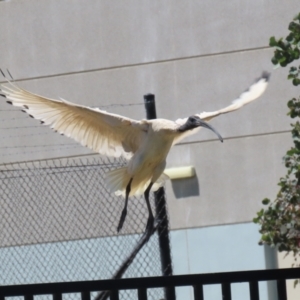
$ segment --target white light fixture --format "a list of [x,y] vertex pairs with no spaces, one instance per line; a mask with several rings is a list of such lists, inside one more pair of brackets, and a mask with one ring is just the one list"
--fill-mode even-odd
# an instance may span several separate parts
[[164,172],[167,176],[168,175],[171,180],[178,179],[190,178],[195,176],[196,172],[195,173],[195,168],[192,166],[186,166],[182,167],[177,167],[165,169]]

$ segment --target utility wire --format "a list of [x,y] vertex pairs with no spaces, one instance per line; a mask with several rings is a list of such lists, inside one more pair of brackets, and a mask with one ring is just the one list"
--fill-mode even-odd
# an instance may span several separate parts
[[80,144],[76,144],[75,141],[73,145],[73,143],[65,144],[53,144],[45,145],[47,144],[42,145],[22,146],[0,146],[0,149],[21,148],[32,148],[47,147],[64,146],[70,146],[72,145],[76,147],[77,146],[81,146]]
[[[22,155],[26,155],[35,153],[43,153],[53,151],[57,151],[69,149],[74,149],[74,145],[72,146],[61,148],[56,148],[54,144],[53,147],[55,148],[51,149],[43,149],[43,151],[39,150],[31,151],[26,151],[12,152],[6,153],[1,155],[1,157],[12,156],[22,154]],[[21,146],[20,148],[22,148]]]
[[[99,109],[103,108],[120,107],[125,107],[138,106],[145,105],[142,103],[131,103],[127,104],[112,104],[104,105],[98,106],[100,105],[96,105],[90,106],[89,104],[89,107],[94,108],[99,108]],[[19,111],[17,107],[16,108],[10,109],[0,109],[0,113],[3,112],[14,112]]]

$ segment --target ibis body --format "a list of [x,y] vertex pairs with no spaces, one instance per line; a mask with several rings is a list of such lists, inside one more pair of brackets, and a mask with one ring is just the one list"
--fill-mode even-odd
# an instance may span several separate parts
[[110,190],[125,197],[125,204],[118,227],[118,232],[122,228],[127,212],[128,197],[133,195],[144,194],[149,213],[146,231],[153,229],[154,220],[149,201],[149,189],[156,190],[169,178],[163,172],[166,165],[166,158],[172,146],[187,136],[195,133],[202,127],[210,129],[223,141],[219,133],[206,122],[219,115],[234,111],[261,96],[266,89],[269,77],[269,73],[265,72],[250,87],[228,106],[218,111],[195,114],[187,118],[172,121],[164,119],[144,120],[139,121],[118,115],[106,112],[97,108],[92,108],[74,104],[65,100],[59,100],[51,99],[34,94],[17,86],[14,82],[9,81],[5,84],[0,86],[0,95],[4,97],[9,104],[20,107],[33,118],[40,120],[42,124],[49,125],[53,130],[72,138],[96,152],[105,155],[117,157],[122,156],[129,160],[127,166],[108,172],[106,180]]

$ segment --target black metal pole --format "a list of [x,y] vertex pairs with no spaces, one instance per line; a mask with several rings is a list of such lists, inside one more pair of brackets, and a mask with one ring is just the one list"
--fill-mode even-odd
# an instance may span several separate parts
[[[163,276],[169,276],[173,274],[172,269],[171,251],[170,247],[169,230],[169,222],[167,213],[166,206],[165,192],[163,187],[154,193],[156,212],[156,216],[159,221],[157,229],[158,236],[160,249],[161,261],[162,272]],[[156,119],[155,96],[152,94],[144,95],[144,100],[146,111],[146,115],[147,119]],[[175,292],[175,288],[165,288],[165,294],[166,300],[176,300]]]
[[[166,208],[166,202],[164,194],[164,189],[160,188],[157,192],[154,193],[155,197],[156,216],[160,221],[153,229],[152,231],[146,234],[144,233],[129,256],[125,259],[119,268],[115,273],[111,279],[120,279],[128,268],[136,256],[143,247],[149,240],[157,229],[158,234],[160,249],[162,272],[163,275],[166,276],[172,275],[172,271],[171,256],[170,248],[169,233],[168,228],[169,226]],[[155,102],[154,95],[150,94],[144,96],[145,102],[146,111],[147,119],[152,119],[156,118]],[[166,300],[175,300],[175,291],[174,287],[165,287],[165,296]],[[107,300],[110,296],[112,291],[106,290],[107,291],[102,291],[96,296],[95,300]]]
[[155,119],[157,118],[156,114],[155,99],[155,95],[153,94],[148,94],[144,95],[144,100],[146,111],[146,117],[148,120]]
[[[139,252],[149,240],[153,234],[154,234],[157,229],[156,225],[151,232],[144,233],[141,238],[138,242],[133,250],[128,257],[124,260],[122,264],[119,268],[115,273],[111,279],[121,279],[123,275],[128,268],[131,264]],[[96,296],[95,300],[107,300],[110,296],[112,291],[108,290],[104,291],[102,291]],[[169,299],[173,300],[173,297]]]

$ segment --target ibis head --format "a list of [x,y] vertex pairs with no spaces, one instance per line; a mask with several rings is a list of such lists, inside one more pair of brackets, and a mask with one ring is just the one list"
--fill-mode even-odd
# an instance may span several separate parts
[[198,127],[203,127],[212,130],[218,137],[221,142],[223,142],[223,139],[221,135],[210,125],[204,121],[199,117],[197,115],[193,115],[188,118],[185,124],[181,125],[178,129],[179,132],[183,132],[194,129]]

